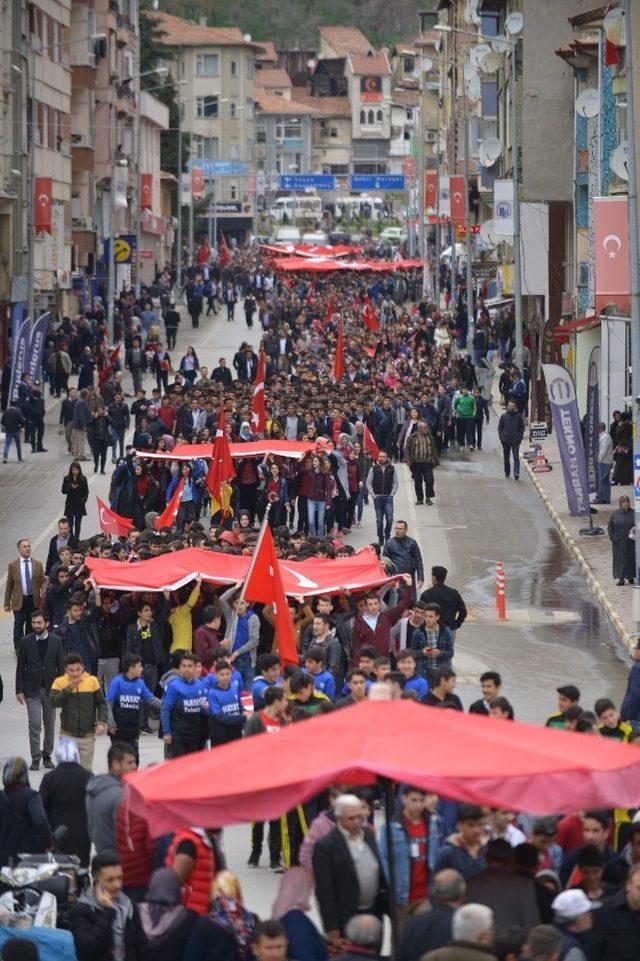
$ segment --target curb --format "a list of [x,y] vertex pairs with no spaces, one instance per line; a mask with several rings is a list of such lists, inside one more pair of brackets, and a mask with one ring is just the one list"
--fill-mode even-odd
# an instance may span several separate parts
[[547,511],[559,532],[563,540],[576,559],[585,576],[588,584],[603,610],[609,619],[626,649],[631,653],[636,649],[637,637],[626,626],[609,599],[599,580],[589,566],[580,547],[568,529],[526,460],[520,459],[523,464]]

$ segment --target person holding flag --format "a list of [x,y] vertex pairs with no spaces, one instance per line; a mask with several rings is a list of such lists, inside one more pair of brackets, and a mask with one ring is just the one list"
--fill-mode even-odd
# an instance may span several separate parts
[[218,422],[210,464],[206,479],[206,485],[210,495],[210,509],[212,521],[220,513],[223,520],[231,515],[230,503],[232,494],[231,481],[235,479],[235,471],[231,456],[227,434],[224,407],[220,408]]
[[265,434],[266,430],[265,382],[265,352],[262,348],[259,353],[258,364],[254,382],[251,424],[251,429],[254,434]]

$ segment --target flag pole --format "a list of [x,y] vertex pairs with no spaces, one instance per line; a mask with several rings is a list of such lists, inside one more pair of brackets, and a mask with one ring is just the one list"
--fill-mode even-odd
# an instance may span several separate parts
[[253,572],[258,554],[263,540],[268,520],[271,504],[267,503],[266,509],[262,524],[259,531],[259,535],[252,555],[250,560],[250,564],[246,574],[238,600],[244,600],[246,585]]

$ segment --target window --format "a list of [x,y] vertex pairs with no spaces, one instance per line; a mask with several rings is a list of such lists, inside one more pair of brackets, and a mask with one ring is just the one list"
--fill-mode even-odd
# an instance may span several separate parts
[[219,99],[217,95],[211,95],[209,96],[197,97],[195,101],[195,113],[197,118],[214,118],[219,116]]
[[403,70],[405,74],[412,74],[415,68],[415,58],[412,56],[405,56],[403,62]]
[[129,51],[125,51],[123,55],[123,71],[122,78],[134,78],[134,58],[133,53]]
[[254,104],[252,100],[246,100],[245,105],[245,119],[250,120],[254,120]]
[[218,159],[218,137],[199,137],[194,139],[194,147],[195,155],[198,160],[209,159]]
[[238,199],[238,186],[236,182],[232,182],[230,185],[230,198],[233,202]]
[[369,125],[373,125],[374,123],[374,111],[369,109],[367,117],[367,121]]
[[215,54],[202,54],[196,56],[196,76],[206,76],[210,77],[219,75],[219,57]]
[[232,77],[238,76],[238,63],[236,60],[232,60],[231,62],[230,60],[230,72]]
[[247,62],[247,78],[251,80],[254,76],[254,61],[248,58],[246,62]]
[[483,117],[488,118],[494,118],[498,116],[498,91],[497,82],[495,81],[481,83],[481,112]]
[[407,109],[406,112],[406,119],[409,123],[413,121],[413,110],[411,109]]
[[256,143],[267,143],[266,124],[263,120],[257,124],[256,129]]
[[330,130],[330,137],[335,138],[339,137],[338,136],[338,131],[337,127],[331,125]]
[[360,110],[360,124],[363,125],[366,123],[366,115],[364,110]]
[[289,118],[285,120],[284,129],[284,137],[287,139],[302,139],[302,128],[301,121],[296,118]]
[[238,111],[237,104],[235,100],[230,100],[229,105],[229,117],[232,119],[236,119],[238,115]]
[[48,40],[49,44],[48,55],[53,62],[60,63],[60,26],[59,22],[49,17],[49,36]]
[[233,141],[229,143],[229,159],[234,160],[238,160],[240,155],[239,154],[239,145],[237,141],[233,142]]
[[376,116],[376,120],[379,124],[383,122],[383,114],[381,110],[378,110]]

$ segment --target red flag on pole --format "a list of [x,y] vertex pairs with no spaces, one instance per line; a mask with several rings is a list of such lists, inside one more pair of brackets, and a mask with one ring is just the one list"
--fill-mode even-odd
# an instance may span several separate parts
[[99,370],[99,386],[102,386],[109,376],[114,367],[115,364],[118,359],[120,350],[120,342],[110,353],[107,363]]
[[211,252],[209,244],[207,239],[203,237],[198,253],[198,266],[203,266],[207,265],[210,261],[211,257]]
[[133,527],[133,523],[131,519],[121,516],[110,509],[100,498],[96,497],[99,513],[99,522],[102,532],[117,536],[126,536]]
[[181,498],[185,483],[185,478],[182,476],[170,500],[165,509],[157,518],[155,522],[155,529],[159,530],[163,528],[172,528],[176,520],[180,505]]
[[368,426],[365,423],[364,434],[364,444],[365,452],[369,454],[376,459],[380,453],[379,448]]
[[229,262],[231,258],[229,250],[223,233],[220,234],[219,253],[219,265],[224,268]]
[[265,384],[265,351],[261,349],[259,355],[259,360],[254,385],[252,408],[251,426],[254,433],[264,433],[266,429],[266,419],[265,396],[264,392]]
[[235,478],[235,473],[227,436],[224,409],[220,409],[212,456],[206,479],[206,483],[212,499],[220,506],[223,501],[223,484]]
[[437,207],[437,174],[434,172],[427,172],[425,175],[425,196],[424,200],[425,204],[425,208],[433,210]]
[[338,331],[335,354],[334,358],[333,377],[335,381],[339,381],[344,374],[344,361],[343,338],[343,322],[342,315],[339,316]]
[[152,173],[140,173],[140,201],[139,205],[141,210],[147,209],[151,210],[153,206],[152,200],[153,190],[153,177]]
[[298,665],[299,659],[295,639],[293,624],[284,588],[275,546],[267,515],[264,520],[258,540],[247,575],[243,591],[244,596],[249,600],[272,605],[275,624],[275,638],[282,667],[289,665]]
[[323,326],[330,322],[335,312],[335,303],[334,298],[330,298],[327,308],[323,316],[322,321]]
[[465,223],[466,219],[466,211],[465,196],[466,190],[465,177],[460,175],[450,176],[451,219],[452,225],[460,225]]
[[380,329],[380,325],[369,296],[367,295],[364,300],[365,306],[362,315],[363,322],[367,328],[373,331],[377,331]]
[[52,177],[34,177],[34,232],[37,236],[42,233],[52,234]]
[[378,340],[375,347],[365,346],[363,348],[366,354],[372,358],[374,358],[377,351],[377,347],[380,345]]

